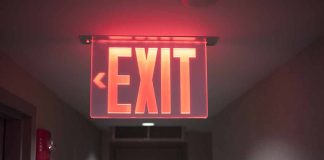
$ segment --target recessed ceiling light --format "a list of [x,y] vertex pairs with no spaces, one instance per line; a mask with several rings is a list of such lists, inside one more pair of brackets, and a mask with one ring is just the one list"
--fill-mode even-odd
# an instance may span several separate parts
[[156,125],[152,122],[144,122],[143,121],[142,126],[153,126]]

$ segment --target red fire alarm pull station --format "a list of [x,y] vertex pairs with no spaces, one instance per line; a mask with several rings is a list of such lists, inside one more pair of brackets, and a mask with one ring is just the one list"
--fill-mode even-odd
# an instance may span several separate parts
[[50,153],[51,137],[51,133],[48,131],[44,129],[37,129],[36,138],[36,160],[50,160]]
[[149,37],[143,36],[80,36],[81,42],[85,44],[91,44],[91,65],[90,98],[90,114],[91,118],[193,118],[207,118],[208,114],[207,59],[206,50],[206,46],[215,44],[217,39],[213,37],[163,37],[153,36]]

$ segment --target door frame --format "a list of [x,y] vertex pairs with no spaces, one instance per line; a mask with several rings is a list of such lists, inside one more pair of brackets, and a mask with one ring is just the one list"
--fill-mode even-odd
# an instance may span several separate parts
[[167,141],[122,141],[118,142],[111,142],[110,145],[110,159],[112,160],[116,160],[116,153],[117,149],[122,148],[136,148],[140,147],[145,148],[163,148],[172,147],[177,148],[181,151],[178,156],[180,157],[178,158],[182,160],[186,160],[188,159],[187,155],[187,143],[185,142]]
[[[13,94],[6,90],[0,87],[0,113],[5,116],[6,120],[5,142],[4,141],[5,151],[5,159],[16,160],[28,160],[35,159],[36,129],[36,107]],[[6,134],[6,133],[10,132],[10,134]]]

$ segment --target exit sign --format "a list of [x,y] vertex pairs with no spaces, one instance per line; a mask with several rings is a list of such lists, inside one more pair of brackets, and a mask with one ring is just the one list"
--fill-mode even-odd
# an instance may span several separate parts
[[91,44],[91,67],[90,90],[90,114],[91,118],[189,118],[207,118],[208,114],[207,60],[206,49],[207,41],[205,37],[154,37],[132,36],[88,36],[80,40],[86,44]]

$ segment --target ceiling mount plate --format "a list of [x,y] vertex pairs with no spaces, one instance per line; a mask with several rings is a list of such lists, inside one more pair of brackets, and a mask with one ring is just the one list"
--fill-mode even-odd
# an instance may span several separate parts
[[191,42],[203,42],[205,41],[207,46],[215,46],[218,40],[218,37],[210,36],[135,36],[115,35],[80,35],[79,38],[81,43],[87,45],[87,44],[91,44],[92,40],[108,40],[121,42],[125,41],[129,42],[130,41],[134,41],[141,42],[139,41],[148,42],[153,42],[157,41],[161,42],[165,41],[166,42],[177,42],[181,43],[186,42],[190,43]]

